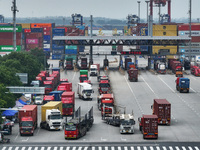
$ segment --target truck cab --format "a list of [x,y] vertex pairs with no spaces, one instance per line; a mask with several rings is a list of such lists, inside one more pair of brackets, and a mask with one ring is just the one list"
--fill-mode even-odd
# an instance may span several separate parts
[[121,114],[120,117],[120,132],[121,134],[126,133],[132,133],[133,135],[134,131],[134,127],[135,123],[134,116],[131,114]]
[[128,79],[131,81],[137,82],[138,80],[138,69],[137,69],[132,68],[128,70]]
[[43,104],[43,96],[41,94],[40,96],[36,96],[35,98],[35,102],[33,102],[37,105],[38,103],[39,105]]
[[50,93],[53,89],[53,85],[52,81],[45,81],[43,82],[45,89],[45,94],[46,94]]
[[178,77],[176,80],[176,87],[177,91],[181,92],[179,93],[184,92],[189,93],[190,81],[190,79],[181,77]]
[[19,127],[20,125],[20,135],[26,134],[30,134],[33,135],[34,129],[33,121],[32,117],[22,117],[20,123]]
[[99,76],[100,68],[100,64],[94,64],[90,66],[90,76]]
[[79,97],[79,98],[84,100],[88,99],[92,100],[93,98],[93,94],[94,92],[91,85],[87,83],[78,83],[77,93]]
[[98,87],[99,94],[106,94],[110,92],[110,84],[108,80],[101,80],[99,84],[99,89]]
[[43,104],[45,104],[51,101],[54,101],[55,97],[54,99],[54,95],[44,95],[43,100]]
[[75,93],[73,92],[63,92],[62,96],[61,94],[62,108],[62,112],[63,116],[73,116],[74,114],[75,100]]
[[162,74],[166,74],[166,64],[164,63],[158,63],[157,72],[158,73]]

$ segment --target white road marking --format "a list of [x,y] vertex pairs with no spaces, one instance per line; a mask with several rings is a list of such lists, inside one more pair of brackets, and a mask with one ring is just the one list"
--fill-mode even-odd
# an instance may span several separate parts
[[31,150],[32,148],[33,147],[29,147],[28,150]]
[[61,146],[59,150],[63,150],[63,146],[62,148]]
[[74,80],[74,78],[76,74],[76,71],[73,76],[72,80]]
[[189,148],[188,146],[189,150],[193,150],[192,147],[189,146]]
[[180,150],[178,146],[174,147],[177,149],[175,150]]
[[173,147],[170,146],[169,149],[172,150],[173,150]]
[[20,133],[18,133],[14,140],[16,140],[18,138],[19,134]]
[[48,147],[47,150],[50,150],[51,148],[52,147]]
[[115,148],[113,147],[111,147],[111,150],[115,150]]
[[19,148],[20,147],[16,147],[15,150],[18,150]]
[[54,147],[54,150],[57,150],[57,147]]
[[85,147],[84,150],[87,150],[88,148],[89,147]]
[[83,147],[79,147],[78,150],[81,150],[82,148]]
[[128,150],[128,148],[126,147],[124,147],[124,150]]
[[199,149],[196,145],[195,148],[196,150],[200,150]]
[[23,139],[22,141],[28,141],[29,139],[28,137],[27,139]]
[[160,76],[157,77],[171,90],[174,94],[175,92],[175,90],[170,87],[164,80],[160,78]]
[[163,150],[167,150],[168,149],[164,146],[163,145]]
[[146,146],[142,147],[145,149],[143,150],[147,150],[147,147]]
[[95,147],[92,147],[92,150],[95,150]]
[[119,145],[118,150],[121,150],[121,147]]
[[75,148],[74,146],[72,150],[76,150],[76,146]]
[[2,150],[4,150],[8,147],[3,147]]
[[34,150],[38,150],[38,147],[35,147]]
[[151,146],[150,145],[150,150],[154,150],[155,149]]
[[134,147],[131,147],[131,150],[134,150]]
[[44,146],[43,148],[42,146],[40,150],[44,150]]
[[25,150],[26,148],[27,147],[22,147],[22,149],[20,150]]
[[142,149],[138,146],[137,145],[137,150],[141,150]]
[[197,93],[194,89],[190,87],[190,88],[193,92]]
[[67,147],[66,150],[69,150],[70,148],[71,147]]
[[102,150],[102,147],[98,147],[98,150]]
[[108,147],[105,147],[105,150],[108,150]]
[[160,147],[158,146],[155,147],[157,148],[155,149],[160,150]]

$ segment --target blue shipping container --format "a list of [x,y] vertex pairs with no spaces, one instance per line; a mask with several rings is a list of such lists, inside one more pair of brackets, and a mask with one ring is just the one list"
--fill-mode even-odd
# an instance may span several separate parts
[[58,43],[62,45],[66,44],[65,43],[65,41],[61,40],[63,41],[58,41],[54,40],[53,39],[52,44],[56,44],[57,46]]
[[45,40],[43,40],[43,44],[50,44],[51,41]]
[[73,49],[67,49],[66,51],[65,49],[65,54],[77,54],[77,50]]
[[134,63],[132,62],[128,62],[127,64],[127,68],[128,70],[130,65],[134,65]]
[[60,50],[59,49],[55,50],[52,50],[52,54],[64,54],[64,50]]
[[147,27],[143,27],[141,28],[140,29],[140,35],[143,36],[148,36],[148,28]]
[[79,52],[84,52],[85,46],[81,46],[83,45],[79,46]]
[[53,34],[61,33],[64,34],[65,33],[65,29],[58,28],[54,28],[52,31]]
[[58,45],[54,44],[52,44],[52,49],[56,49],[63,50],[65,49],[65,46]]
[[143,51],[148,51],[148,46],[140,46],[140,50]]
[[43,28],[31,28],[31,32],[43,32]]
[[79,28],[81,30],[85,30],[85,26],[76,26],[76,28]]
[[49,52],[50,52],[50,49],[49,48],[45,48],[42,50]]
[[49,35],[44,35],[43,38],[44,40],[49,41],[51,40],[51,36]]
[[56,33],[58,34],[53,34],[52,37],[57,36],[65,36],[65,33]]
[[62,57],[62,55],[57,55],[53,54],[52,57],[53,60],[60,60]]

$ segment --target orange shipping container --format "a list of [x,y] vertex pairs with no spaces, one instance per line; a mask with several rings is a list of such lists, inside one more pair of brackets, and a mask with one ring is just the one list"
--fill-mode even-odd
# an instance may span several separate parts
[[48,27],[52,27],[52,24],[50,23],[31,23],[31,28],[39,28]]

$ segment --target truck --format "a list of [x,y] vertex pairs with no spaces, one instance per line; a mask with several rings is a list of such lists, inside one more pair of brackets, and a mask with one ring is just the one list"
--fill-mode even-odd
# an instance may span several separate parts
[[92,100],[93,98],[93,94],[94,92],[91,85],[87,83],[78,83],[77,92],[78,95],[80,99],[86,100],[87,99]]
[[102,80],[108,80],[110,83],[109,77],[106,75],[102,75],[104,76],[100,75],[98,76],[97,77],[97,81],[100,82]]
[[60,90],[63,88],[60,89],[60,87],[64,87],[63,86],[65,87],[65,91],[72,91],[72,83],[70,82],[63,82],[58,86],[57,90],[59,91]]
[[41,95],[37,95],[35,98],[34,102],[37,106],[39,103],[39,105],[43,104],[43,96]]
[[128,71],[128,79],[132,82],[137,82],[138,80],[138,69],[130,68]]
[[38,124],[37,123],[38,120],[37,115],[38,115],[37,112],[37,105],[24,105],[19,111],[18,117],[19,119],[19,131],[21,136],[24,135],[32,135],[32,136],[34,135],[34,131],[37,127]]
[[99,76],[100,72],[100,64],[94,64],[90,66],[90,76]]
[[81,58],[81,69],[88,69],[87,64],[87,58]]
[[93,114],[93,107],[90,109],[88,113],[87,113],[83,116],[81,116],[80,107],[79,107],[77,111],[76,110],[74,118],[70,119],[65,125],[64,131],[64,135],[65,139],[77,139],[83,137],[92,126],[94,121]]
[[172,61],[171,68],[172,68],[172,72],[176,75],[177,78],[178,76],[181,77],[183,76],[182,69],[182,65],[180,61]]
[[75,103],[75,92],[63,92],[61,96],[62,106],[62,112],[63,116],[72,116],[74,115]]
[[64,82],[68,82],[68,79],[60,79],[60,84]]
[[138,118],[139,124],[139,128],[143,135],[143,138],[146,139],[157,139],[158,137],[158,116],[156,115],[143,115],[142,117]]
[[61,96],[63,92],[64,91],[53,91],[48,94],[50,95],[54,95],[54,101],[61,101]]
[[55,100],[54,95],[44,95],[43,100],[43,104],[45,104],[51,101],[54,101]]
[[154,102],[152,106],[153,112],[152,114],[155,115],[159,116],[158,117],[158,124],[163,125],[170,125],[171,121],[171,104],[165,99],[154,99]]
[[190,71],[191,69],[191,74],[193,74],[195,76],[200,76],[200,68],[197,66],[191,66]]
[[81,84],[84,80],[88,80],[88,70],[80,70],[80,77],[79,78]]
[[129,69],[128,68],[128,62],[132,62],[132,59],[130,57],[126,57],[128,58],[125,58],[125,70]]
[[98,108],[101,112],[102,119],[106,119],[105,118],[110,116],[110,115],[115,113],[114,104],[114,95],[112,94],[101,94],[101,95],[97,97]]
[[52,102],[49,102],[41,106],[41,121],[40,126],[42,129],[53,130],[61,130],[62,128],[62,102],[50,101]]
[[112,91],[111,90],[110,84],[108,80],[101,80],[99,83],[99,89],[98,87],[99,94],[106,94]]
[[176,90],[180,92],[180,93],[184,92],[189,93],[190,83],[190,79],[189,78],[177,77],[176,82]]
[[130,133],[133,134],[134,132],[134,128],[135,122],[133,114],[121,114],[120,117],[120,133],[122,134],[126,133]]
[[66,58],[66,67],[65,65],[66,70],[72,70],[73,68],[73,58]]
[[166,74],[166,64],[163,62],[159,62],[157,65],[157,73],[164,74]]

